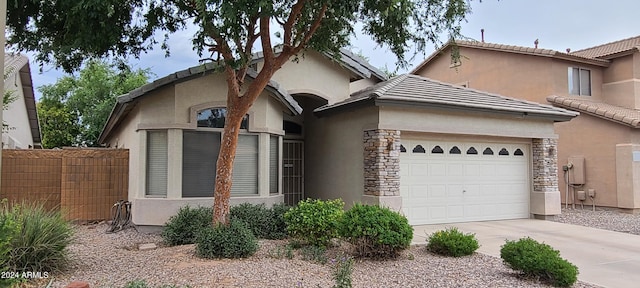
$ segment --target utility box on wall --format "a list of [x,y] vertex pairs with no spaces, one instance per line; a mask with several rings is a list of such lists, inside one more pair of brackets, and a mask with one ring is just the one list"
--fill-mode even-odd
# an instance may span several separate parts
[[572,156],[568,158],[568,166],[573,166],[569,170],[569,184],[574,185],[585,185],[585,163],[584,157],[580,156]]

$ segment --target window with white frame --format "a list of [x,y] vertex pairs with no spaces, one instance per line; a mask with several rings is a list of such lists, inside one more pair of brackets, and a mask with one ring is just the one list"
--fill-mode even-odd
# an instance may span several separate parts
[[155,196],[162,197],[167,195],[168,150],[167,143],[167,130],[163,131],[148,131],[147,134],[146,180],[146,190],[145,192],[147,196]]
[[[212,197],[215,186],[216,167],[220,146],[226,113],[226,108],[214,108],[198,111],[198,130],[192,131],[183,131],[183,154],[182,197]],[[241,132],[238,139],[233,171],[233,182],[231,192],[231,196],[258,195],[258,148],[259,142],[258,135]],[[247,119],[246,115],[240,128],[246,129]]]
[[279,169],[278,171],[280,161],[279,160],[279,136],[275,135],[270,135],[269,152],[269,192],[272,194],[278,194],[279,174]]
[[568,67],[568,80],[569,94],[576,95],[591,96],[591,75],[590,70],[586,69],[573,67]]

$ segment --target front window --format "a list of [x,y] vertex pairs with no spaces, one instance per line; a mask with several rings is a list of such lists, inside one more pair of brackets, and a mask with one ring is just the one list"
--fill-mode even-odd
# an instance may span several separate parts
[[278,170],[280,161],[279,160],[279,136],[275,135],[270,135],[269,152],[269,189],[271,194],[278,194],[279,171]]
[[[182,193],[183,197],[212,197],[215,186],[216,165],[220,148],[222,133],[217,131],[183,131],[183,164]],[[254,195],[258,194],[258,135],[240,134],[238,140],[233,170],[233,182],[231,192],[231,196]]]
[[569,93],[573,95],[578,95],[591,96],[591,79],[590,70],[586,69],[570,67],[568,69],[568,79]]
[[[226,108],[211,108],[202,110],[197,113],[197,127],[212,128],[224,128],[227,112]],[[248,123],[248,115],[245,115],[241,123],[241,129],[247,129]]]
[[162,197],[167,195],[168,149],[167,140],[167,131],[148,131],[147,134],[146,185],[146,195],[151,196],[158,196]]

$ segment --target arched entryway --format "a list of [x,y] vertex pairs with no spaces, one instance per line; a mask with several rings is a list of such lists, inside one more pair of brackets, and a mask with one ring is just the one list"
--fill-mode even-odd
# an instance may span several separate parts
[[310,165],[311,161],[314,157],[313,153],[314,147],[309,143],[313,143],[319,123],[317,117],[313,114],[313,110],[328,103],[328,101],[318,96],[310,94],[295,94],[293,96],[303,109],[302,115],[293,116],[285,114],[283,118],[283,129],[285,133],[282,150],[283,189],[284,201],[287,205],[295,205],[300,201],[313,195],[306,195],[304,176],[306,171],[314,171]]

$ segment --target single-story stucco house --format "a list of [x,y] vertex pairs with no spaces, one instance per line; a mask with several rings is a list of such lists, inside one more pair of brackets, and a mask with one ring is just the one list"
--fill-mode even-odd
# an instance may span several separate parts
[[[343,199],[348,206],[356,202],[385,205],[406,215],[411,224],[420,224],[539,217],[560,214],[560,196],[558,191],[555,122],[569,120],[579,114],[564,109],[451,85],[414,75],[402,75],[389,80],[378,70],[348,51],[343,51],[339,60],[310,50],[296,62],[289,62],[279,70],[268,87],[252,106],[242,127],[235,164],[231,203],[294,203],[304,198]],[[161,225],[183,205],[212,205],[215,166],[226,109],[226,84],[223,76],[209,64],[170,74],[120,97],[99,139],[109,147],[125,148],[130,150],[129,200],[133,202],[133,222],[138,225]],[[255,70],[261,69],[261,61],[256,61]]]

